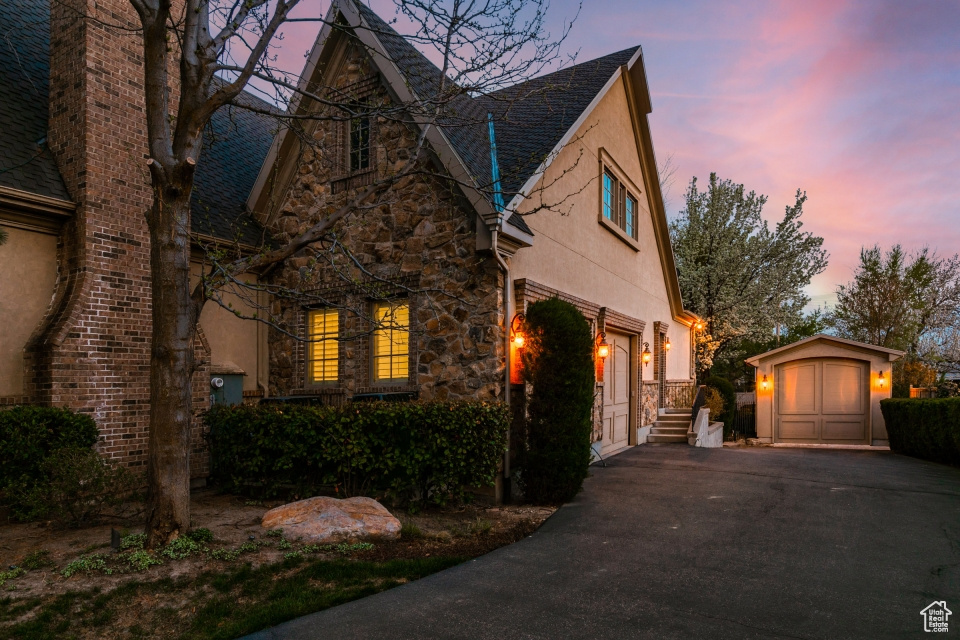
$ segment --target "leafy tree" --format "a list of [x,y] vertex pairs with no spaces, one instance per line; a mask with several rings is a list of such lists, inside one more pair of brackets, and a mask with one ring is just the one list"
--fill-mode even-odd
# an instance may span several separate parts
[[714,362],[712,373],[731,381],[741,390],[751,390],[754,377],[755,369],[743,361],[747,358],[761,354],[783,345],[787,345],[812,336],[823,333],[828,329],[827,317],[822,310],[818,308],[804,315],[779,336],[772,334],[763,339],[748,338],[736,343],[728,350],[729,356],[717,358]]
[[[153,200],[145,215],[150,238],[152,315],[147,523],[148,547],[164,545],[188,530],[190,519],[189,482],[190,434],[194,348],[199,316],[207,301],[221,302],[219,291],[243,286],[244,274],[258,273],[294,255],[311,255],[327,262],[327,248],[342,246],[336,241],[338,229],[389,200],[393,187],[415,175],[434,173],[429,142],[438,127],[487,126],[487,113],[461,109],[465,96],[485,95],[531,77],[558,61],[559,46],[569,31],[569,24],[553,39],[544,27],[549,0],[487,0],[481,3],[431,0],[395,0],[396,12],[410,25],[409,40],[433,53],[440,72],[418,87],[416,98],[401,105],[361,104],[328,88],[298,83],[298,71],[275,68],[275,49],[284,23],[312,21],[334,30],[345,29],[342,23],[314,15],[292,16],[301,0],[129,0],[133,12],[117,12],[87,2],[89,14],[76,13],[76,20],[87,20],[128,37],[130,47],[140,48],[143,64],[144,117],[148,139],[147,164]],[[191,250],[196,240],[191,232],[191,195],[198,163],[203,162],[204,133],[214,113],[226,107],[259,111],[241,95],[253,81],[259,92],[276,96],[278,104],[313,105],[315,109],[270,112],[279,127],[301,132],[304,120],[340,122],[354,118],[386,118],[401,122],[416,132],[416,145],[407,151],[403,165],[359,190],[284,244],[262,246],[255,253],[212,248],[204,256],[209,269],[194,287],[190,281]],[[499,187],[478,185],[489,196]],[[281,288],[259,290],[278,296]],[[238,292],[248,300],[250,292]]]
[[591,454],[592,414],[595,384],[593,353],[594,342],[588,322],[574,306],[567,302],[553,298],[531,304],[527,310],[524,325],[528,340],[522,356],[524,379],[531,389],[527,407],[526,442],[522,452],[520,483],[527,498],[536,503],[552,504],[565,502],[575,497],[587,475]]
[[829,319],[836,333],[843,337],[906,351],[907,359],[894,367],[894,393],[904,396],[909,385],[930,386],[923,381],[940,372],[960,371],[960,255],[945,258],[926,247],[912,254],[904,251],[901,245],[895,245],[885,252],[878,246],[862,249],[859,263],[851,282],[837,287],[837,303]]
[[803,308],[809,301],[803,290],[827,265],[827,254],[822,248],[823,238],[802,230],[801,216],[806,194],[797,190],[795,204],[786,208],[784,217],[771,229],[761,214],[767,198],[712,173],[707,191],[699,190],[696,176],[692,179],[685,196],[687,206],[671,224],[671,236],[685,306],[705,320],[706,326],[698,336],[698,366],[702,372],[709,372],[715,358],[734,358],[739,352],[738,345],[745,340],[766,340],[780,327],[790,327],[801,321]]

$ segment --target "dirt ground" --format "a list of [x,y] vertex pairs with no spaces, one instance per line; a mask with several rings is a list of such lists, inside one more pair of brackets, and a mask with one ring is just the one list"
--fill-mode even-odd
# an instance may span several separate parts
[[[81,591],[96,587],[105,592],[131,582],[147,582],[168,578],[186,578],[224,565],[229,561],[213,559],[209,554],[198,554],[182,560],[165,560],[164,564],[135,572],[112,564],[111,529],[117,529],[123,536],[143,529],[117,523],[75,530],[56,530],[46,523],[0,524],[0,573],[20,565],[29,554],[46,550],[47,565],[7,581],[0,589],[0,598],[47,598],[71,591]],[[376,561],[403,558],[429,557],[433,555],[473,557],[518,540],[534,531],[555,509],[551,507],[467,505],[455,508],[434,508],[415,514],[394,510],[394,515],[405,525],[403,537],[398,541],[376,543],[373,549],[351,553],[352,558]],[[290,548],[277,544],[260,525],[261,516],[269,509],[281,505],[282,501],[255,501],[207,489],[193,493],[192,528],[208,528],[215,538],[208,548],[230,550],[250,541],[260,541],[265,545],[241,557],[255,567],[280,562]],[[107,559],[110,575],[99,572],[78,573],[64,578],[60,571],[70,562],[85,554],[103,554]]]

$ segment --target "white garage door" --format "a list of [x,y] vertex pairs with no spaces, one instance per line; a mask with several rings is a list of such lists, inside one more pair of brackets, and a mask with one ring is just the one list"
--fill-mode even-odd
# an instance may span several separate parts
[[604,381],[603,396],[604,400],[603,417],[603,432],[601,442],[601,450],[604,454],[627,446],[629,442],[631,373],[630,360],[630,336],[607,331],[606,339],[610,347],[610,353],[604,364]]
[[868,444],[867,421],[869,371],[865,362],[842,359],[810,359],[787,363],[777,367],[775,378],[776,396],[775,408],[776,442],[813,442],[843,444]]

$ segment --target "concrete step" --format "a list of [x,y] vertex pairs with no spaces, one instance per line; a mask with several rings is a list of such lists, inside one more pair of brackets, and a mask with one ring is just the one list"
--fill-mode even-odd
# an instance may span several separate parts
[[692,411],[692,407],[688,407],[684,408],[683,407],[679,408],[665,408],[660,410],[661,415],[682,414],[690,416]]
[[651,434],[666,435],[680,435],[685,434],[689,431],[689,427],[687,425],[679,426],[665,426],[658,423],[655,423],[651,430]]
[[678,443],[687,444],[687,437],[685,434],[681,435],[665,435],[651,434],[647,436],[647,443]]
[[682,423],[690,423],[691,419],[689,414],[684,415],[682,414],[663,414],[657,417],[657,422]]

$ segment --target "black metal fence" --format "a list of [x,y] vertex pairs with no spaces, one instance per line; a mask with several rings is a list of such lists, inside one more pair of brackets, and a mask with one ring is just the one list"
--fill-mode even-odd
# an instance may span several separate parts
[[737,398],[732,427],[730,430],[731,439],[736,440],[744,438],[756,438],[756,406],[755,393],[750,393],[737,393]]

